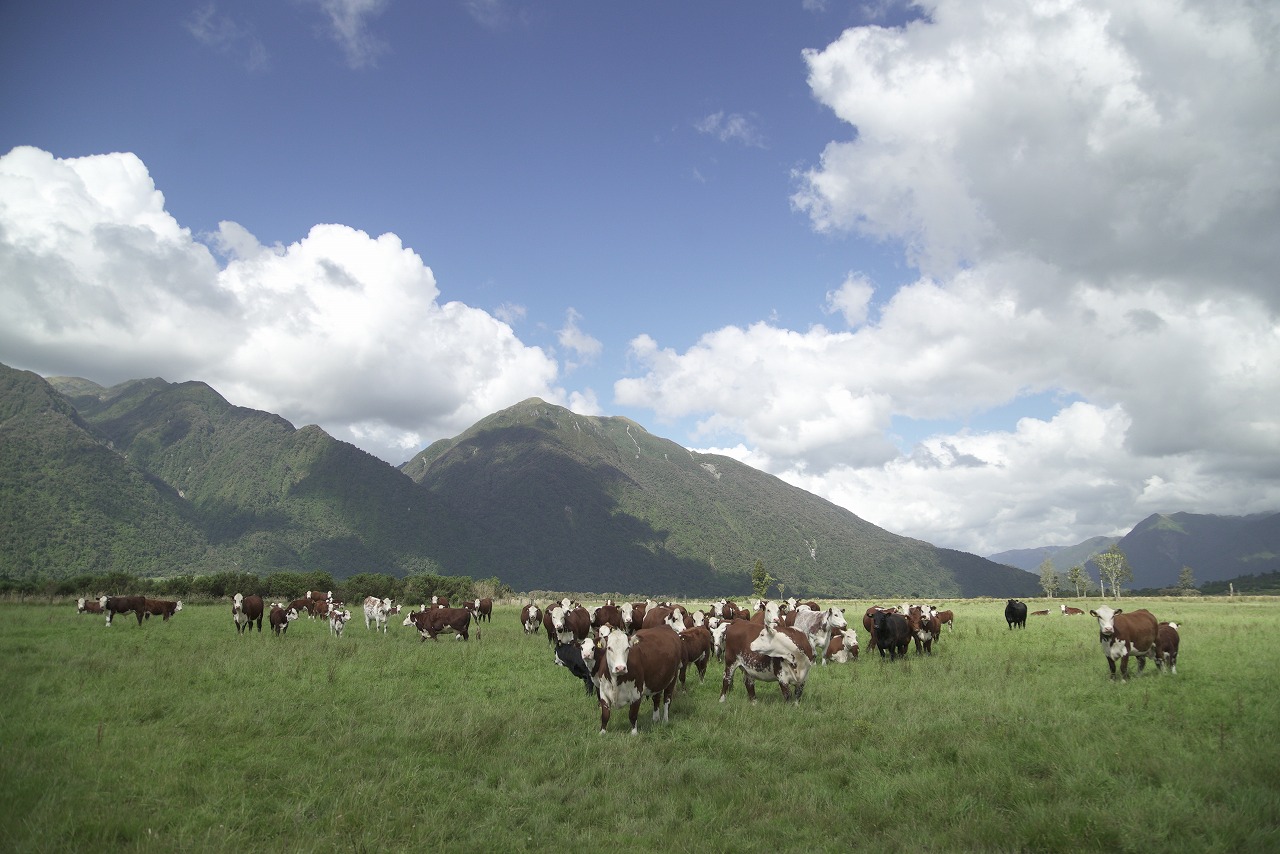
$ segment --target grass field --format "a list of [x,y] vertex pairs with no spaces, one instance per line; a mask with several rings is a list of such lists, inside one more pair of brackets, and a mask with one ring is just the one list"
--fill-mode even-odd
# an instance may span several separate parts
[[1169,600],[1123,602],[1184,623],[1178,676],[1145,673],[1126,684],[1109,681],[1093,617],[1036,617],[1021,631],[1006,629],[1002,601],[955,601],[956,631],[944,634],[933,657],[883,663],[864,648],[860,662],[814,668],[801,705],[784,705],[775,685],[758,684],[760,703],[748,705],[739,674],[726,704],[718,704],[720,668],[676,697],[669,724],[651,724],[645,703],[638,736],[630,736],[624,710],[601,737],[597,705],[566,670],[554,667],[545,637],[522,635],[515,606],[500,606],[469,642],[426,642],[396,620],[385,637],[366,630],[360,616],[336,639],[322,622],[299,619],[285,636],[235,634],[227,605],[188,606],[169,623],[118,618],[112,628],[68,605],[0,605],[0,796],[0,837],[9,851],[147,850],[598,851],[633,847],[677,851],[1278,851],[1280,835],[1280,600]]

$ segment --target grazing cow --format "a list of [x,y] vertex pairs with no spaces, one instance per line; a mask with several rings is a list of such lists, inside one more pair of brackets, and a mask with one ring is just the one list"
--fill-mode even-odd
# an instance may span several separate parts
[[952,611],[948,610],[945,610],[937,612],[937,616],[940,626],[944,624],[948,627],[949,631],[953,631],[953,624],[954,616]]
[[146,609],[144,596],[122,596],[112,597],[104,596],[99,599],[99,603],[106,618],[106,626],[112,625],[114,614],[134,612],[139,626],[143,624],[144,616]]
[[522,608],[520,616],[520,622],[526,634],[531,634],[536,632],[543,619],[542,613],[535,603],[531,601]]
[[823,656],[823,662],[832,661],[842,663],[858,659],[859,647],[855,630],[850,628],[833,634]]
[[100,614],[104,612],[100,600],[88,600],[84,598],[79,598],[77,604],[77,609],[78,613],[87,613]]
[[1081,609],[1063,604],[1060,607],[1062,616],[1081,615],[1085,612]]
[[714,640],[711,630],[704,625],[700,625],[679,632],[682,647],[683,657],[679,672],[679,681],[682,688],[685,684],[686,670],[688,665],[692,664],[696,667],[700,682],[705,681],[705,673],[714,649]]
[[300,616],[303,611],[307,613],[310,619],[314,619],[316,612],[317,602],[309,597],[302,597],[289,602],[288,607],[297,611]]
[[566,643],[557,643],[553,659],[555,665],[567,668],[574,676],[583,680],[587,694],[593,694],[597,691],[592,677],[595,669],[596,643],[592,638]]
[[155,599],[145,598],[145,612],[144,616],[149,619],[151,615],[162,616],[163,620],[167,621],[178,611],[182,610],[183,606],[182,601],[155,600]]
[[233,619],[238,633],[248,632],[256,620],[257,630],[261,632],[264,604],[262,598],[256,595],[244,596],[238,592],[233,598]]
[[1010,630],[1016,625],[1024,629],[1027,613],[1027,606],[1023,602],[1013,599],[1008,599],[1005,610],[1005,618],[1008,624]]
[[1120,677],[1127,682],[1129,657],[1137,654],[1139,673],[1144,669],[1147,655],[1154,655],[1157,647],[1158,625],[1155,617],[1145,609],[1129,612],[1101,605],[1097,610],[1091,610],[1090,614],[1099,620],[1099,639],[1108,663],[1112,680],[1116,675],[1116,659],[1120,660]]
[[912,637],[912,633],[906,617],[893,610],[879,610],[873,616],[873,640],[883,659],[888,651],[889,660],[894,660],[899,656],[905,656]]
[[1155,663],[1158,671],[1162,665],[1167,665],[1169,674],[1176,675],[1176,665],[1180,640],[1179,633],[1179,624],[1172,622],[1160,622],[1158,625]]
[[387,623],[390,615],[399,611],[399,607],[394,605],[391,598],[380,598],[368,595],[363,602],[364,615],[367,629],[373,626],[375,630],[379,629],[385,634],[387,630]]
[[268,621],[273,632],[278,636],[282,636],[287,632],[288,624],[296,619],[299,615],[297,610],[290,605],[287,609],[283,604],[273,603],[268,616]]
[[437,635],[448,628],[454,631],[456,640],[469,640],[469,629],[471,621],[471,612],[464,608],[454,608],[432,607],[422,611],[411,613],[402,625],[415,625],[423,642],[427,639],[438,640]]
[[800,701],[813,659],[812,648],[805,634],[795,629],[774,624],[735,620],[730,622],[725,638],[725,665],[720,702],[724,702],[732,687],[735,671],[740,668],[744,674],[744,683],[749,700],[755,704],[755,680],[778,682],[785,701],[791,701],[791,686],[795,686],[795,701]]
[[1049,611],[1047,610],[1039,610],[1030,612],[1029,616],[1044,616],[1048,615]]
[[661,704],[661,721],[669,721],[669,708],[684,657],[680,636],[665,627],[651,629],[641,629],[629,638],[625,633],[606,628],[600,631],[603,652],[597,654],[596,677],[601,715],[601,734],[605,733],[612,709],[627,704],[632,735],[638,733],[637,720],[641,703],[646,696],[653,696],[653,722],[659,721]]
[[328,615],[330,628],[332,634],[337,637],[341,637],[346,624],[351,619],[352,615],[351,611],[334,604],[329,609]]

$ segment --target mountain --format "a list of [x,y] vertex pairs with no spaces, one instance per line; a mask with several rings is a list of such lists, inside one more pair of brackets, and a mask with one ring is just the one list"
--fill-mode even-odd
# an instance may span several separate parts
[[1094,537],[1072,546],[1045,546],[1032,548],[1011,550],[987,556],[990,560],[1039,574],[1039,568],[1046,559],[1051,559],[1057,572],[1065,572],[1074,566],[1086,564],[1092,557],[1108,550],[1120,538],[1112,537]]
[[1162,588],[1176,586],[1182,566],[1190,566],[1198,583],[1230,580],[1241,576],[1280,571],[1280,512],[1245,516],[1201,515],[1181,512],[1170,514],[1154,514],[1141,522],[1119,541],[1119,548],[1126,556],[1135,576],[1131,586],[1137,588]]
[[116,569],[147,577],[225,571],[326,571],[337,580],[365,572],[495,577],[517,589],[690,595],[746,595],[757,560],[787,594],[838,597],[1026,596],[1037,589],[1033,574],[893,534],[811,494],[726,457],[693,453],[623,418],[583,417],[534,398],[492,415],[456,437],[435,443],[398,470],[313,426],[298,428],[276,415],[232,405],[204,383],[141,379],[106,388],[82,378],[43,378],[0,366],[0,577],[62,578]]
[[432,444],[401,469],[468,525],[456,531],[441,562],[469,575],[491,568],[515,588],[579,589],[587,577],[596,591],[656,590],[695,594],[748,593],[750,573],[757,560],[789,591],[817,596],[871,597],[896,591],[907,597],[1032,595],[1037,583],[1032,575],[973,556],[892,534],[827,501],[727,457],[692,452],[624,418],[582,416],[533,398],[487,417],[457,437]]

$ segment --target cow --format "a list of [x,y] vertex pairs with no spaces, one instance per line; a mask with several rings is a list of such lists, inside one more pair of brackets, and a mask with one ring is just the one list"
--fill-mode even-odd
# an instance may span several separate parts
[[749,618],[750,614],[747,613],[731,600],[722,599],[711,605],[710,610],[711,615],[726,620],[741,618]]
[[541,610],[531,601],[521,609],[520,620],[521,624],[526,634],[531,634],[536,633],[543,619]]
[[565,667],[576,677],[584,682],[586,693],[593,694],[597,691],[593,676],[596,660],[596,643],[594,639],[588,638],[583,640],[557,644],[553,658],[554,665]]
[[945,610],[937,612],[937,616],[940,626],[944,624],[948,627],[949,631],[953,631],[953,624],[954,616],[952,610]]
[[1023,602],[1013,599],[1008,599],[1005,610],[1005,618],[1008,623],[1008,627],[1010,630],[1016,625],[1024,629],[1027,613],[1027,606]]
[[268,618],[269,625],[277,637],[282,636],[287,632],[288,624],[296,619],[299,615],[297,610],[290,605],[287,609],[282,603],[272,603]]
[[1155,617],[1145,609],[1128,612],[1101,605],[1097,610],[1091,610],[1090,614],[1099,620],[1099,639],[1109,666],[1111,679],[1116,679],[1116,659],[1120,660],[1120,673],[1122,680],[1128,681],[1128,667],[1130,655],[1137,655],[1139,673],[1144,669],[1147,655],[1155,655],[1157,645],[1158,625]]
[[102,610],[106,617],[106,626],[112,625],[114,614],[133,612],[136,616],[139,627],[143,624],[144,616],[146,609],[144,596],[119,596],[113,597],[103,596],[98,600]]
[[310,619],[314,619],[316,615],[317,602],[309,597],[301,597],[288,603],[288,607],[294,609],[300,616],[303,611],[307,613]]
[[380,629],[386,635],[389,615],[399,612],[399,607],[393,604],[392,598],[380,598],[368,595],[363,602],[363,607],[367,630],[372,627],[376,630]]
[[626,626],[623,616],[623,610],[611,600],[593,609],[590,613],[592,627],[598,629],[607,625],[617,629],[625,630]]
[[873,616],[873,640],[883,659],[887,653],[891,662],[900,656],[905,656],[912,636],[907,618],[895,610],[879,610]]
[[833,634],[823,656],[823,662],[832,661],[842,663],[858,659],[859,647],[855,630],[850,628]]
[[816,655],[824,665],[826,661],[825,651],[831,641],[833,634],[849,628],[842,609],[834,606],[821,611],[809,608],[803,605],[792,613],[790,625],[806,635]]
[[1029,616],[1046,616],[1050,612],[1046,609],[1044,610],[1039,610],[1030,612]]
[[679,673],[679,681],[682,688],[685,684],[686,670],[688,665],[692,664],[696,667],[700,682],[705,681],[705,673],[714,649],[714,639],[711,631],[704,625],[700,625],[678,632],[682,645],[683,657]]
[[607,628],[601,630],[600,638],[603,648],[597,655],[596,678],[601,716],[601,735],[606,732],[612,708],[628,705],[632,735],[638,734],[637,719],[641,703],[646,696],[653,696],[653,722],[658,722],[661,708],[661,721],[669,721],[669,709],[684,656],[680,636],[666,627],[639,630],[629,638],[626,633]]
[[562,604],[558,604],[548,610],[550,616],[552,639],[563,643],[586,638],[591,630],[591,620],[589,612],[579,604],[568,607]]
[[628,633],[632,633],[642,627],[647,610],[651,603],[647,601],[643,602],[632,603],[622,607],[622,612],[624,628]]
[[77,602],[77,613],[86,613],[99,614],[103,613],[102,603],[98,600],[88,600],[85,598],[79,598]]
[[402,625],[415,625],[423,642],[427,639],[438,640],[437,635],[448,628],[455,632],[455,640],[469,640],[469,629],[471,621],[471,612],[464,608],[432,607],[409,615]]
[[933,609],[927,606],[917,606],[911,608],[908,614],[907,620],[917,654],[931,655],[933,642],[937,639],[940,629],[940,625]]
[[774,624],[735,620],[730,622],[725,638],[725,669],[719,701],[723,703],[732,687],[734,675],[737,669],[743,669],[746,692],[751,703],[756,703],[755,684],[756,679],[777,682],[785,701],[792,699],[791,686],[795,687],[795,701],[800,702],[813,659],[812,647],[803,632]]
[[467,603],[468,609],[472,611],[477,624],[482,621],[491,622],[492,606],[493,608],[492,598],[478,598],[473,601]]
[[431,606],[434,608],[438,607],[441,608],[450,608],[450,602],[448,597],[436,595],[431,596]]
[[1163,665],[1167,665],[1169,674],[1176,675],[1176,665],[1180,640],[1179,633],[1179,624],[1172,622],[1162,622],[1158,623],[1155,663],[1158,671]]
[[346,624],[352,618],[352,612],[334,603],[329,609],[328,616],[331,633],[336,637],[341,637]]
[[183,604],[180,600],[176,601],[160,600],[145,598],[145,611],[144,616],[149,619],[151,615],[162,616],[163,620],[167,621],[178,611],[182,610]]
[[1063,604],[1060,607],[1062,616],[1081,615],[1085,612],[1081,609]]
[[332,591],[312,591],[310,590],[306,592],[305,596],[313,601],[319,602],[332,600]]
[[878,643],[875,631],[875,625],[874,621],[875,615],[881,612],[892,613],[899,613],[896,607],[871,606],[865,611],[863,619],[863,625],[870,637],[869,644],[871,648],[878,648]]
[[258,632],[261,632],[264,605],[261,597],[256,595],[244,596],[238,592],[233,598],[233,618],[238,634],[250,631],[252,624],[256,621]]

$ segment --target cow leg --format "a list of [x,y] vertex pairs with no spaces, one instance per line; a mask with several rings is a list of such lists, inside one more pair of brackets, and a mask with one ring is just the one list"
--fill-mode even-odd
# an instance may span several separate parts
[[790,702],[791,698],[791,694],[789,686],[786,683],[779,681],[779,686],[785,702]]
[[637,723],[638,719],[639,710],[643,697],[636,700],[629,705],[629,719],[632,727],[631,732],[632,736],[638,734],[638,727]]
[[606,732],[607,726],[611,713],[611,709],[608,703],[602,698],[599,702],[601,713],[601,725],[600,734],[604,734]]
[[653,704],[652,721],[656,723],[664,719],[664,717],[660,708],[663,699],[664,691],[660,691],[653,694]]
[[754,705],[757,701],[755,693],[755,680],[744,671],[744,684],[749,700]]
[[718,702],[725,702],[726,697],[732,687],[735,669],[735,664],[732,662],[726,666],[722,682],[722,691]]

